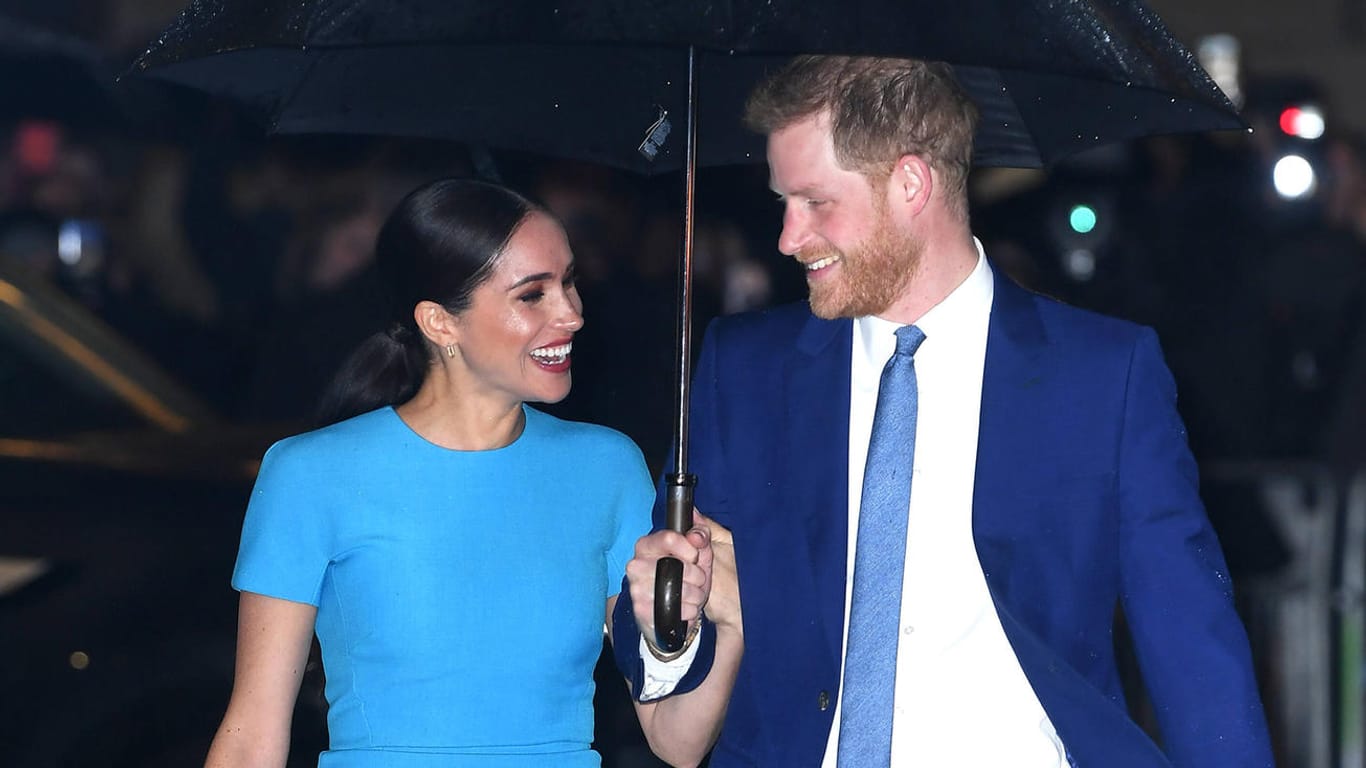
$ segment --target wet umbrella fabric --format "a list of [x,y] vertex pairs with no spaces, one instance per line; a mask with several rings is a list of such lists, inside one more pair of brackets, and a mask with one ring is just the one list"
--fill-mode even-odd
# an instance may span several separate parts
[[979,165],[1038,167],[1087,148],[1149,134],[1243,128],[1230,103],[1152,12],[1130,0],[963,0],[953,3],[899,0],[811,3],[804,0],[745,0],[708,4],[587,0],[460,3],[443,0],[269,0],[263,3],[195,2],[138,58],[133,70],[243,102],[273,133],[345,133],[444,138],[606,164],[643,173],[674,170],[685,164],[683,133],[689,102],[687,48],[697,50],[697,161],[705,166],[762,161],[762,142],[739,124],[744,97],[761,75],[796,52],[901,55],[949,61],[983,112],[974,161]]

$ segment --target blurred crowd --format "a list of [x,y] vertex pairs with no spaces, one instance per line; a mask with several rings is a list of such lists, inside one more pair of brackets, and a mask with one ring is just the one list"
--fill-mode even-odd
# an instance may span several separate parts
[[[670,436],[677,267],[682,247],[681,204],[675,178],[644,179],[597,167],[513,154],[478,153],[453,144],[351,137],[267,138],[227,113],[207,119],[202,133],[172,141],[79,130],[46,118],[15,121],[0,137],[0,257],[49,278],[234,420],[309,422],[318,394],[345,357],[364,337],[386,324],[382,287],[372,269],[373,243],[386,214],[406,192],[427,180],[446,175],[493,174],[540,199],[563,220],[572,238],[589,321],[577,344],[574,395],[556,408],[564,415],[609,423],[639,439],[659,467]],[[698,333],[710,317],[798,296],[799,276],[776,259],[756,258],[761,237],[723,205],[734,195],[711,201],[695,229],[695,302]],[[763,186],[762,168],[726,172],[702,191],[725,194],[737,172]]]
[[[433,176],[493,173],[544,201],[565,222],[574,247],[589,321],[575,349],[577,387],[559,411],[615,425],[638,439],[657,468],[671,433],[676,277],[682,245],[681,187],[676,176],[642,178],[605,168],[433,142],[330,137],[267,137],[229,117],[211,114],[201,132],[172,141],[78,130],[52,120],[14,120],[0,136],[0,254],[56,282],[233,419],[306,421],[320,389],[349,350],[384,321],[378,281],[371,272],[372,244],[385,214],[406,191]],[[1076,304],[1157,327],[1174,372],[1197,456],[1211,459],[1308,458],[1351,469],[1366,459],[1366,302],[1366,151],[1359,136],[1328,134],[1312,147],[1319,178],[1312,196],[1283,200],[1270,184],[1271,164],[1286,148],[1274,126],[1262,124],[1250,134],[1160,137],[1079,157],[1045,174],[982,170],[974,179],[974,227],[997,263],[1026,285]],[[779,219],[761,166],[704,170],[700,175],[695,250],[696,332],[711,316],[798,298],[804,289],[797,268],[774,251]],[[1070,227],[1069,212],[1079,204],[1092,210],[1096,222],[1086,233]]]

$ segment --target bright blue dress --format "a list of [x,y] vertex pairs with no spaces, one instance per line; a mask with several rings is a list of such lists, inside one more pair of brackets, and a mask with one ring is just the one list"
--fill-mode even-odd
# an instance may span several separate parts
[[277,443],[266,453],[247,512],[233,582],[236,589],[314,605],[326,679],[330,749],[320,756],[319,768],[581,767],[601,764],[590,745],[593,735],[593,672],[602,647],[605,600],[617,592],[636,539],[649,531],[654,491],[640,451],[626,436],[604,427],[564,421],[525,406],[526,428],[512,445],[489,451],[454,451],[426,442],[389,407]]

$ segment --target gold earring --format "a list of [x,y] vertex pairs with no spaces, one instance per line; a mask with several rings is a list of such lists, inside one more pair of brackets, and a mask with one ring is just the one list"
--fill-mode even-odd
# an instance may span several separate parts
[[445,346],[445,350],[449,358],[454,358],[456,354],[455,345],[453,344],[448,344]]

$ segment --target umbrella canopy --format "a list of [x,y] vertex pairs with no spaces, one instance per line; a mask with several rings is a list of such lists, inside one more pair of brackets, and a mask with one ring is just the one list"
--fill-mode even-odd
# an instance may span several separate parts
[[[762,161],[762,141],[739,124],[744,97],[763,73],[797,52],[897,55],[948,61],[983,112],[974,161],[980,165],[1039,167],[1090,147],[1151,134],[1245,128],[1222,92],[1152,12],[1135,0],[842,0],[735,0],[729,3],[599,0],[460,2],[445,0],[267,0],[250,4],[195,0],[134,64],[134,71],[230,97],[244,104],[274,133],[348,133],[443,138],[601,163],[644,173],[675,170],[686,163],[682,130],[690,103],[697,109],[697,163],[711,165]],[[689,102],[689,47],[696,51],[697,98]]]

